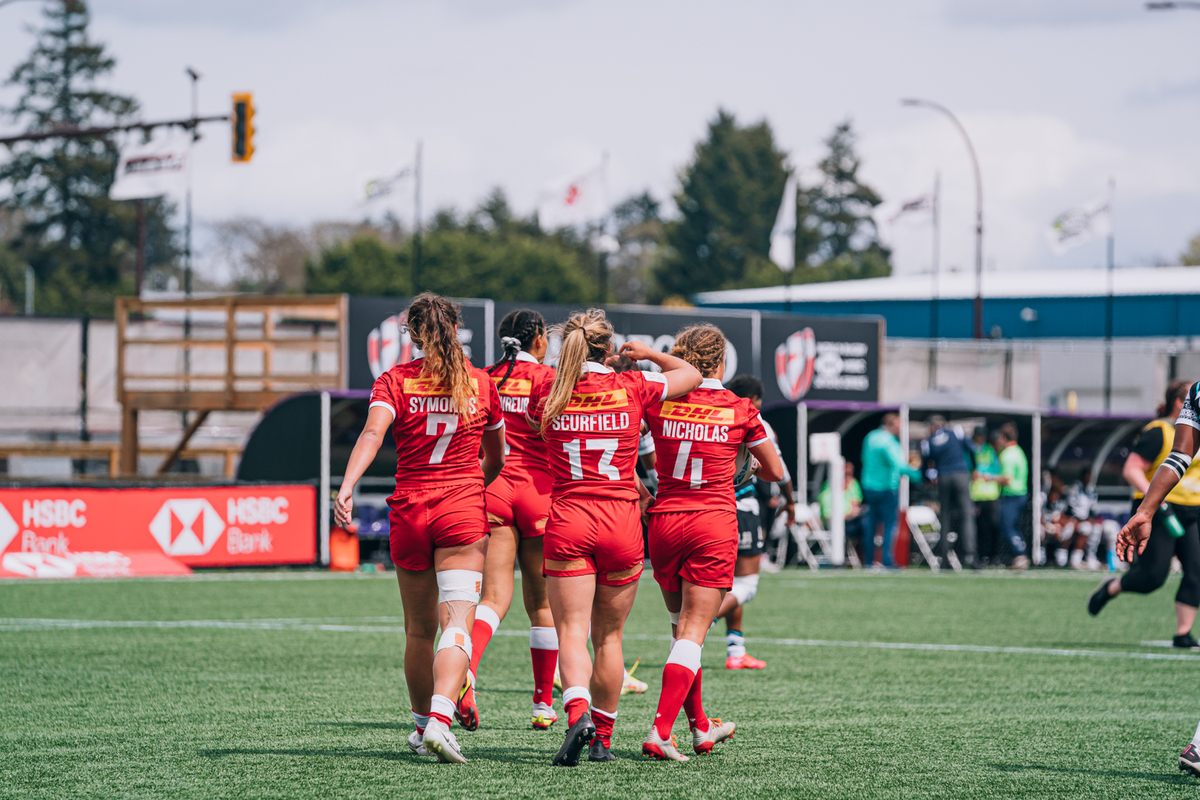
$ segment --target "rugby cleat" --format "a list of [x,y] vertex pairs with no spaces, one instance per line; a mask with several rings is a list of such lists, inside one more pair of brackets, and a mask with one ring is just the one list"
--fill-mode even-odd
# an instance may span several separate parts
[[560,695],[564,689],[558,665],[556,664],[553,677],[553,688],[559,691]]
[[640,658],[635,661],[634,667],[630,670],[625,670],[621,693],[622,695],[629,694],[638,694],[645,693],[649,688],[647,683],[633,677],[633,673],[640,664]]
[[455,718],[466,731],[476,731],[479,726],[479,715],[474,688],[475,680],[468,669],[466,681],[460,691],[455,710]]
[[544,730],[549,729],[551,725],[558,721],[558,716],[552,706],[544,703],[536,703],[533,705],[532,718],[532,727],[535,729]]
[[1181,772],[1185,772],[1196,777],[1200,777],[1200,751],[1194,743],[1190,743],[1181,754],[1179,758],[1178,767]]
[[407,745],[413,753],[419,756],[426,756],[430,754],[424,745],[423,738],[423,734],[415,730],[407,737]]
[[733,737],[737,726],[732,722],[723,723],[720,718],[710,718],[708,731],[702,732],[696,728],[692,728],[693,747],[695,754],[708,754],[716,744]]
[[1186,649],[1195,651],[1200,649],[1200,642],[1195,639],[1190,632],[1182,635],[1176,635],[1173,637],[1172,646],[1179,649]]
[[585,748],[595,735],[596,730],[589,713],[584,712],[576,723],[568,728],[565,737],[564,742],[552,760],[552,766],[578,766],[580,752]]
[[765,669],[766,663],[747,654],[739,656],[733,656],[727,657],[725,664],[725,668],[729,670],[756,669]]
[[589,747],[589,751],[588,760],[592,762],[606,762],[615,761],[616,757],[612,754],[609,748],[601,741],[599,737],[594,737]]
[[649,734],[643,742],[642,751],[643,755],[649,758],[657,760],[685,762],[690,758],[679,752],[675,736],[670,736],[668,740],[664,740],[659,737],[656,727],[652,726]]
[[423,736],[423,743],[427,752],[436,756],[439,762],[448,763],[467,763],[454,736],[443,724],[432,719]]
[[1098,615],[1102,609],[1115,595],[1109,594],[1109,587],[1112,582],[1120,579],[1111,577],[1102,582],[1091,594],[1088,599],[1087,606],[1088,613],[1093,616]]

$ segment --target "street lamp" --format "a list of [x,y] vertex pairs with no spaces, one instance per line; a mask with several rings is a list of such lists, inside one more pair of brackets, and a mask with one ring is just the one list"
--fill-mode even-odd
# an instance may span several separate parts
[[908,98],[901,101],[903,106],[929,108],[945,115],[952,121],[962,136],[971,159],[974,173],[976,192],[976,294],[974,302],[974,338],[983,339],[983,307],[982,284],[983,262],[983,212],[981,175],[975,151],[966,130],[952,112],[942,105],[929,100]]

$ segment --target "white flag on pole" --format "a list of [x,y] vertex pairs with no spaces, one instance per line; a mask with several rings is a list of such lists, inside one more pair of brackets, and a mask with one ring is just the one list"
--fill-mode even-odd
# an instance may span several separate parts
[[1046,233],[1052,250],[1058,256],[1076,246],[1092,239],[1110,236],[1112,229],[1112,206],[1110,198],[1106,196],[1095,200],[1085,205],[1069,210],[1057,216]]
[[582,224],[603,218],[608,213],[604,169],[604,163],[581,175],[556,180],[544,185],[539,193],[538,220],[542,229],[547,231]]
[[790,273],[795,266],[796,202],[798,186],[795,174],[789,173],[784,189],[783,197],[771,235],[769,257],[782,271]]
[[903,202],[899,208],[888,220],[889,224],[893,224],[899,219],[909,214],[913,214],[923,212],[932,212],[934,205],[934,194],[927,194]]
[[129,200],[150,198],[170,194],[180,194],[185,191],[188,154],[190,145],[190,136],[169,133],[164,136],[155,137],[146,143],[129,144],[122,148],[109,197],[114,200]]
[[403,179],[413,174],[413,167],[406,166],[388,177],[376,178],[368,180],[365,185],[365,194],[366,202],[370,202],[387,196],[393,193],[398,183]]

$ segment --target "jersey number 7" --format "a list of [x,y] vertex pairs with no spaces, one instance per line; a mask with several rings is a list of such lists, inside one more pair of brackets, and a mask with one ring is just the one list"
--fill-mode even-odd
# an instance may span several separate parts
[[[457,428],[459,419],[458,414],[428,413],[425,434],[432,436],[438,436],[429,461],[429,465],[441,464],[452,437]],[[444,426],[444,432],[439,437],[438,432],[438,426]]]

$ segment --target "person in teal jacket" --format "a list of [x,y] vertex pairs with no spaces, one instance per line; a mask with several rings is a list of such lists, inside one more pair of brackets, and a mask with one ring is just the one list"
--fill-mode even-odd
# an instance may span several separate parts
[[861,483],[863,498],[867,507],[866,528],[862,543],[864,566],[870,568],[874,563],[874,537],[878,524],[883,526],[882,564],[884,568],[894,568],[892,541],[896,530],[899,498],[898,489],[901,475],[908,475],[912,480],[920,482],[921,473],[909,465],[898,438],[900,423],[897,413],[886,413],[882,419],[881,426],[868,434],[863,442]]

